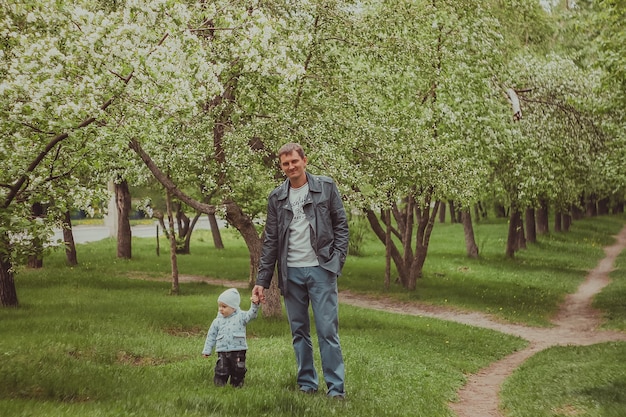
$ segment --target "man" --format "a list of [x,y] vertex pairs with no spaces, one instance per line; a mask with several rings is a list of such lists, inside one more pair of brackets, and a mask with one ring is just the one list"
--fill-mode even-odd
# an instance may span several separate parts
[[344,399],[345,393],[344,385],[345,369],[338,333],[338,300],[337,279],[345,262],[348,248],[349,230],[345,211],[337,186],[330,177],[310,175],[306,170],[307,158],[302,147],[295,143],[289,143],[280,148],[278,155],[281,168],[288,179],[269,194],[265,234],[257,279],[252,294],[264,302],[264,289],[269,288],[276,264],[278,263],[278,285],[283,296],[293,338],[293,343],[297,364],[297,382],[302,393],[315,393],[318,388],[318,376],[314,364],[312,343],[310,333],[309,302],[312,308],[316,327],[324,377],[329,397]]

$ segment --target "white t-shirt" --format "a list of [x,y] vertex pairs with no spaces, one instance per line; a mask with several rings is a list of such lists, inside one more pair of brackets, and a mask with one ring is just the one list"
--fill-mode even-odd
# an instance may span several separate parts
[[289,199],[293,213],[293,218],[289,227],[289,234],[287,263],[288,267],[302,267],[315,266],[319,265],[316,255],[311,245],[310,234],[310,224],[304,212],[303,206],[308,196],[309,190],[308,182],[303,185],[298,188],[294,188],[290,187],[289,194]]

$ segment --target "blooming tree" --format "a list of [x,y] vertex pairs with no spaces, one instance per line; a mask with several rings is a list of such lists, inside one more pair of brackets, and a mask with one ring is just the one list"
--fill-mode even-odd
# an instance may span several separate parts
[[81,186],[80,178],[73,174],[82,170],[78,167],[99,166],[102,159],[126,146],[126,142],[120,140],[120,125],[137,134],[169,118],[187,114],[207,96],[220,91],[222,87],[218,79],[220,68],[212,64],[202,40],[189,31],[189,24],[195,14],[194,8],[170,1],[138,1],[129,1],[119,10],[106,10],[91,2],[30,1],[1,3],[0,40],[3,46],[0,56],[0,127],[3,139],[0,148],[2,166],[0,182],[0,298],[3,305],[18,305],[14,284],[14,264],[20,261],[21,248],[28,247],[25,243],[50,229],[52,222],[33,222],[28,214],[33,202],[51,207],[50,215],[55,218],[55,202],[62,201],[77,207],[89,207],[95,190]]
[[358,28],[351,40],[354,44],[345,44],[346,56],[356,64],[346,71],[345,86],[338,91],[353,113],[336,124],[340,127],[329,137],[336,138],[334,148],[340,156],[326,158],[344,184],[348,184],[354,190],[350,197],[365,213],[376,234],[385,244],[404,288],[414,289],[425,262],[430,237],[440,200],[454,199],[467,206],[479,195],[488,178],[489,161],[503,124],[508,118],[506,99],[495,79],[501,65],[498,49],[501,41],[496,20],[476,1],[449,2],[443,1],[382,3],[365,1],[356,14],[360,19]]

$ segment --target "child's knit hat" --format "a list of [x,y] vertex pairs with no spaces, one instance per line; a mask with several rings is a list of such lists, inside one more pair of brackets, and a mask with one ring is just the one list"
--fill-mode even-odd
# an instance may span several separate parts
[[230,307],[234,308],[235,310],[239,309],[240,301],[240,295],[236,288],[230,288],[222,293],[218,298],[218,302],[224,303]]

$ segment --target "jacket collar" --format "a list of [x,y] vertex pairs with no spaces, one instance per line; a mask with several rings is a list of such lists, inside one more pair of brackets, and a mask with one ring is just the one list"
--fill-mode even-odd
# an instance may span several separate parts
[[[305,172],[310,192],[321,192],[321,184],[316,177],[309,173]],[[277,199],[282,200],[287,199],[290,185],[289,183],[289,179],[287,179],[278,187]]]

